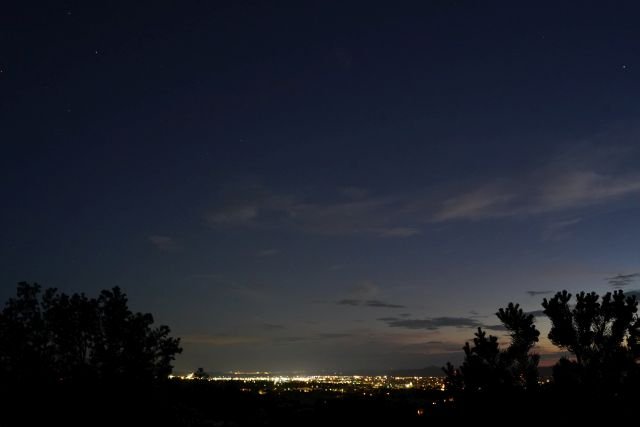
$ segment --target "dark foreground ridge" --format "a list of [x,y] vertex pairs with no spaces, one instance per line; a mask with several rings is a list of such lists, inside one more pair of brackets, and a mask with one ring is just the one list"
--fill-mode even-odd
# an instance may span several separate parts
[[496,313],[512,339],[508,347],[500,348],[496,339],[479,328],[472,343],[464,345],[465,358],[461,367],[445,366],[446,377],[357,376],[276,379],[256,377],[241,379],[209,377],[201,368],[187,378],[171,376],[173,358],[181,351],[178,339],[171,337],[168,326],[153,327],[153,316],[129,311],[126,295],[116,287],[92,299],[80,293],[69,296],[52,289],[43,290],[37,285],[19,283],[16,297],[7,301],[0,315],[0,398],[3,403],[0,425],[149,425],[204,426],[389,424],[394,425],[439,425],[452,422],[487,422],[496,418],[525,423],[573,423],[597,420],[616,421],[635,415],[640,390],[640,327],[636,296],[617,291],[600,297],[594,293],[579,293],[574,299],[566,290],[541,303],[552,324],[549,340],[572,355],[555,364],[552,379],[541,378],[534,346],[539,336],[532,314],[524,312],[517,304],[510,304]]

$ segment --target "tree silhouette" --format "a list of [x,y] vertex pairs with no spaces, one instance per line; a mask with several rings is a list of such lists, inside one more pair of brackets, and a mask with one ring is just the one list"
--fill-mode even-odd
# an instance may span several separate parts
[[151,314],[134,313],[129,310],[127,296],[118,288],[102,291],[98,298],[89,298],[83,294],[67,295],[51,288],[42,292],[39,285],[22,282],[18,284],[16,298],[9,299],[0,313],[0,379],[14,383],[36,382],[67,383],[91,381],[148,383],[168,377],[175,355],[181,352],[178,339],[171,337],[169,328],[163,325],[153,328],[153,318]]
[[479,327],[473,340],[473,347],[467,341],[463,349],[465,354],[465,358],[460,370],[462,374],[463,382],[466,391],[488,391],[497,389],[505,380],[505,371],[498,344],[497,337],[490,335],[487,337],[486,332]]
[[454,390],[463,390],[472,392],[481,391],[493,391],[513,389],[531,389],[537,387],[538,377],[537,367],[540,356],[529,353],[538,340],[539,332],[535,327],[533,315],[524,313],[518,304],[509,303],[506,308],[500,308],[496,315],[510,334],[511,340],[510,345],[504,350],[500,350],[497,337],[489,335],[479,327],[471,346],[468,341],[463,348],[465,357],[462,365],[458,371],[449,362],[444,369],[447,376],[447,385]]
[[625,297],[623,291],[608,292],[601,298],[594,292],[577,294],[574,307],[570,304],[572,295],[565,290],[548,300],[544,299],[542,305],[545,313],[551,320],[551,328],[549,338],[553,344],[565,349],[575,356],[575,360],[562,359],[554,368],[554,380],[561,386],[581,386],[599,393],[616,393],[638,381],[639,377],[640,347],[640,320],[637,314],[638,301],[634,295]]
[[33,378],[45,379],[45,374],[52,372],[52,360],[49,356],[49,338],[45,335],[44,321],[38,296],[41,288],[37,285],[30,285],[26,283],[19,283],[17,291],[17,298],[9,299],[0,315],[0,372],[3,382],[12,379],[20,383]]
[[539,338],[539,332],[534,325],[535,317],[531,314],[527,314],[522,310],[518,304],[509,303],[506,309],[500,308],[496,314],[510,334],[511,341],[509,347],[505,350],[503,358],[506,360],[509,371],[510,380],[513,384],[530,389],[537,387],[538,383],[538,371],[539,355],[530,353],[532,349]]

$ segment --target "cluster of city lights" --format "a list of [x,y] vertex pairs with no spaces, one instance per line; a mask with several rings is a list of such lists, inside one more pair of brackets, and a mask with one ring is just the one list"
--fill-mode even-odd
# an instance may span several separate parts
[[[227,375],[210,376],[203,378],[193,373],[186,375],[172,375],[168,378],[182,380],[202,380],[216,382],[269,383],[274,386],[290,384],[313,385],[334,386],[340,386],[361,387],[371,389],[406,389],[445,390],[444,377],[413,377],[378,375],[374,376],[360,375],[273,375],[268,372],[246,373],[233,372]],[[344,390],[336,387],[335,391]],[[327,388],[331,391],[335,388]]]

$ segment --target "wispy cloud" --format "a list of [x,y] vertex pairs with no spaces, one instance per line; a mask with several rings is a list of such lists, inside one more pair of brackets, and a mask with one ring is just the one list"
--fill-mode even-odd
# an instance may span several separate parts
[[426,229],[434,224],[452,221],[477,221],[497,218],[520,217],[557,213],[571,216],[550,223],[543,232],[543,239],[556,240],[566,237],[571,229],[581,222],[581,217],[575,215],[577,210],[622,199],[640,193],[640,174],[630,168],[618,167],[624,162],[619,154],[613,155],[604,154],[598,158],[581,159],[585,150],[574,150],[571,156],[567,155],[552,157],[544,165],[524,171],[517,177],[497,177],[467,184],[447,182],[436,186],[404,193],[380,194],[360,188],[347,187],[338,189],[332,194],[314,197],[275,192],[258,184],[217,195],[216,207],[205,214],[206,223],[213,228],[255,228],[296,231],[326,235],[363,235],[384,238],[410,238],[424,233]]
[[379,300],[366,300],[363,305],[370,307],[392,308],[406,308],[406,306],[398,304],[394,304]]
[[553,291],[547,290],[529,290],[531,291],[526,291],[526,294],[531,297],[535,297],[541,295],[545,295],[553,293]]
[[212,225],[244,226],[252,223],[258,216],[258,206],[251,205],[239,206],[226,206],[223,208],[210,213],[206,217],[207,221]]
[[267,249],[259,251],[257,254],[260,257],[268,257],[277,255],[280,251],[276,249],[272,248],[268,249]]
[[364,280],[355,284],[349,291],[346,297],[337,302],[338,305],[371,307],[376,308],[406,308],[406,306],[389,302],[380,298],[381,291],[379,286],[369,280]]
[[265,338],[250,336],[228,335],[187,335],[181,337],[181,342],[188,344],[196,344],[214,346],[230,346],[254,344],[265,342]]
[[380,288],[377,284],[370,280],[362,280],[353,285],[349,291],[349,295],[351,298],[364,300],[365,299],[374,299],[378,297],[381,292]]
[[603,202],[640,191],[640,176],[636,174],[618,176],[611,174],[600,173],[592,170],[581,170],[564,173],[554,177],[542,185],[533,209],[543,212],[585,206]]
[[298,336],[289,336],[285,337],[277,337],[273,339],[273,343],[274,342],[278,344],[293,344],[308,341],[310,337]]
[[161,251],[166,252],[173,252],[178,251],[182,248],[176,243],[175,239],[169,236],[161,235],[150,235],[148,238],[149,242],[156,248]]
[[337,302],[338,305],[359,306],[379,308],[406,308],[406,306],[398,304],[395,304],[379,300],[370,300],[348,299],[342,299]]
[[439,329],[451,327],[456,328],[476,328],[480,327],[487,330],[502,332],[507,330],[503,324],[486,324],[481,322],[475,318],[471,317],[437,317],[418,319],[400,319],[393,317],[383,317],[376,319],[386,323],[389,327],[396,328],[403,328],[413,330],[417,330],[422,329],[434,331]]
[[352,299],[343,299],[339,301],[336,303],[339,305],[358,306],[361,305],[362,300]]
[[[640,192],[640,175],[636,174],[618,175],[590,170],[571,170],[558,172],[550,171],[533,173],[517,182],[486,184],[452,197],[442,202],[441,207],[433,217],[433,221],[440,222],[454,220],[477,220],[515,216],[526,216],[577,209],[610,201]],[[580,219],[575,219],[556,224],[557,231],[577,223]]]
[[436,318],[414,319],[407,319],[386,321],[387,325],[391,327],[411,329],[419,329],[436,330],[445,327],[465,328],[482,326],[482,324],[475,319],[464,317],[434,317]]
[[555,241],[563,240],[571,235],[571,228],[575,225],[581,222],[581,218],[571,218],[573,219],[562,220],[550,223],[546,227],[543,232],[542,240]]
[[640,273],[634,272],[636,273],[624,274],[618,274],[614,276],[610,277],[606,279],[611,286],[615,288],[620,288],[625,287],[636,281],[636,279],[640,277]]
[[293,229],[309,233],[328,235],[371,235],[381,237],[410,237],[422,232],[415,224],[409,224],[394,214],[394,206],[402,199],[397,196],[392,197],[370,196],[363,190],[342,190],[343,198],[331,201],[321,202],[284,194],[277,194],[259,186],[255,186],[243,191],[240,197],[237,193],[229,200],[220,201],[219,206],[206,214],[205,219],[208,225],[214,228],[229,227],[256,227],[276,229]]
[[516,194],[512,194],[509,188],[495,185],[487,185],[482,187],[471,190],[444,200],[441,204],[441,208],[433,214],[432,220],[436,222],[440,222],[452,220],[467,219],[478,220],[492,217],[509,215],[508,205],[517,198]]

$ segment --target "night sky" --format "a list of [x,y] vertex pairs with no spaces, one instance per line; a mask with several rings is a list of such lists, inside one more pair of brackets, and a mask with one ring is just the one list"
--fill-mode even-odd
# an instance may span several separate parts
[[[0,301],[14,295],[16,282],[23,280],[91,295],[117,285],[129,295],[132,309],[151,313],[183,340],[184,353],[176,360],[176,371],[274,370],[315,372],[417,368],[462,359],[461,346],[481,324],[502,337],[495,311],[513,300],[529,311],[540,310],[542,298],[557,290],[638,291],[640,266],[640,5],[636,2],[518,2],[442,0],[416,3],[235,1],[4,2],[0,12]],[[537,349],[549,363],[555,350],[544,338]],[[545,337],[548,324],[540,317],[537,322]]]

